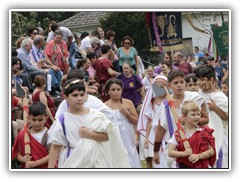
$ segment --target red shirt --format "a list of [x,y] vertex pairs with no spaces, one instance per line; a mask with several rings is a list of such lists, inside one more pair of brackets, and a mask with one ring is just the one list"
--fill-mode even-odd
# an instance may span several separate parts
[[110,60],[106,58],[107,59],[103,58],[105,59],[98,59],[95,64],[94,67],[94,68],[96,71],[96,76],[98,80],[99,83],[102,84],[106,84],[107,81],[113,76],[109,75],[108,70],[109,68],[113,68],[113,66]]
[[[210,145],[213,147],[214,151],[214,155],[207,159],[200,160],[193,164],[188,160],[188,157],[177,158],[176,160],[178,163],[182,163],[187,166],[191,168],[208,168],[208,166],[209,164],[212,168],[216,160],[215,141],[215,139],[213,135],[212,134],[214,130],[206,126],[203,126],[202,125],[201,130],[195,132],[188,140],[190,145],[192,149],[193,154],[198,154],[207,150],[208,150],[208,145]],[[182,139],[181,138],[179,132],[179,130],[176,130],[174,134],[175,137],[179,145],[177,145],[177,150],[179,151],[183,151],[185,150]]]
[[180,65],[181,64],[175,64],[174,66],[178,68],[180,70],[185,74],[185,76],[190,73],[193,73],[193,69],[191,65],[192,64],[187,63],[189,62],[184,61],[184,63]]

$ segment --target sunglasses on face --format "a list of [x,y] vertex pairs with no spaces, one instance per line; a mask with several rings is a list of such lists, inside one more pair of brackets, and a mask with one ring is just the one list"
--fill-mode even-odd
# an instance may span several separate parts
[[124,42],[124,44],[126,44],[130,45],[132,43],[128,42]]
[[35,32],[32,34],[36,35],[39,33]]

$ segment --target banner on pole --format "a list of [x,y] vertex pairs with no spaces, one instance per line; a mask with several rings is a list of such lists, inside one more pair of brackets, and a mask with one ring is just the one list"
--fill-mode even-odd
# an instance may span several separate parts
[[228,23],[224,22],[223,22],[222,26],[218,26],[217,24],[212,24],[211,27],[213,34],[213,36],[216,46],[219,55],[226,55],[228,54],[229,38]]
[[[182,49],[183,48],[182,29],[182,23],[181,12],[149,12],[151,13],[147,13],[147,23],[150,31],[151,47],[150,51],[157,51],[161,50],[160,48],[162,47],[164,51],[169,51]],[[159,39],[161,43],[160,47],[159,45]],[[153,17],[152,13],[155,13]],[[157,37],[155,36],[158,35]]]

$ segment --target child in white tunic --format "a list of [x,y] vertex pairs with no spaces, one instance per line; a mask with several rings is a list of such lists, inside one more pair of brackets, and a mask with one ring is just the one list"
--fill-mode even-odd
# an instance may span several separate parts
[[49,130],[49,134],[51,135],[50,141],[52,145],[49,156],[49,162],[48,167],[53,168],[59,159],[58,168],[129,168],[130,166],[127,157],[127,153],[122,143],[117,127],[101,112],[83,107],[83,97],[85,93],[85,88],[82,80],[76,79],[70,79],[65,84],[65,90],[64,92],[66,100],[69,105],[69,109],[58,119],[54,123]]
[[205,98],[205,102],[206,101],[208,105],[207,107],[209,115],[209,122],[208,126],[213,129],[214,129],[214,133],[213,134],[215,138],[217,157],[217,161],[215,165],[215,167],[220,168],[227,168],[229,167],[228,163],[228,97],[222,92],[216,89],[215,84],[216,77],[214,68],[210,65],[201,65],[196,68],[195,71],[197,79],[198,79],[197,82],[201,90],[200,95]]
[[[151,162],[152,164],[153,154],[153,145],[155,137],[156,128],[158,123],[158,121],[154,122],[153,120],[156,113],[160,111],[163,107],[164,106],[160,103],[165,99],[166,94],[161,94],[161,90],[160,86],[156,85],[155,82],[156,81],[160,79],[166,81],[167,81],[167,78],[163,75],[158,75],[155,79],[154,77],[153,83],[148,90],[148,91],[143,102],[143,105],[140,114],[137,129],[141,136],[145,137],[143,142],[144,146],[143,148],[145,151],[146,160],[148,159],[146,158],[151,158]],[[163,153],[159,153],[161,163],[159,164],[154,164],[155,168],[166,168],[168,167],[164,158]],[[162,152],[164,147],[161,147]]]
[[[185,91],[185,85],[184,74],[182,71],[178,70],[173,70],[169,72],[168,76],[168,80],[169,86],[173,92],[173,93],[168,101],[163,101],[164,107],[161,111],[157,112],[155,117],[154,118],[155,122],[159,121],[156,131],[154,146],[154,159],[155,163],[159,164],[159,154],[158,152],[162,143],[168,143],[173,133],[177,128],[177,126],[170,107],[173,106],[175,107],[179,118],[180,117],[182,116],[180,108],[184,101],[195,101],[201,108],[201,115],[199,123],[200,125],[204,125],[208,123],[208,117],[204,101],[204,98],[202,97],[196,92]],[[176,168],[176,164],[174,160],[167,155],[168,148],[168,144],[164,151],[165,156],[169,166],[169,168]],[[163,135],[165,138],[165,142],[163,142]]]

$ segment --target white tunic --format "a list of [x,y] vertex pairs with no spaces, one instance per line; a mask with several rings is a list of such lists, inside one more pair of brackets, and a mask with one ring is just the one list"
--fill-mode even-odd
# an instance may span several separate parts
[[[219,154],[220,148],[222,148],[223,154],[222,168],[228,168],[228,123],[227,121],[223,121],[214,111],[209,111],[208,109],[209,113],[209,122],[208,126],[213,129],[214,129],[213,135],[215,138],[215,144],[217,155],[217,160]],[[202,93],[201,91],[201,94],[205,99],[207,103],[211,101],[209,100],[212,99],[216,105],[218,107],[224,112],[227,114],[228,114],[228,98],[224,93],[220,92],[206,93]]]
[[124,115],[117,109],[118,110],[113,110],[114,116],[114,122],[117,126],[123,143],[128,153],[128,158],[131,165],[131,168],[141,168],[141,165],[138,153],[136,147],[135,138],[135,134],[133,126],[128,120],[125,115]]
[[[121,138],[117,128],[110,120],[108,120],[104,114],[93,109],[90,109],[89,113],[85,115],[77,115],[66,112],[64,114],[64,121],[66,136],[65,136],[63,131],[63,127],[59,119],[55,121],[49,130],[50,138],[50,142],[53,144],[62,145],[63,147],[60,152],[58,168],[131,168],[127,157],[127,153],[121,140]],[[103,132],[108,134],[109,141],[104,142],[98,142],[91,139],[80,137],[79,131],[81,126],[85,126],[95,132]],[[67,158],[68,142],[70,147],[70,156]]]

